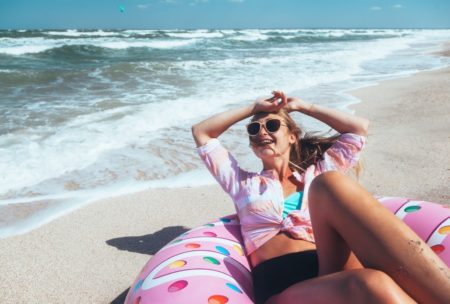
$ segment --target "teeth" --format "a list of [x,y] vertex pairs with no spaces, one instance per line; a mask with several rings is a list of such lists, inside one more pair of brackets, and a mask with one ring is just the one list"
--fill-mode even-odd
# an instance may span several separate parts
[[259,142],[260,145],[264,145],[273,143],[273,141],[271,140],[263,140]]

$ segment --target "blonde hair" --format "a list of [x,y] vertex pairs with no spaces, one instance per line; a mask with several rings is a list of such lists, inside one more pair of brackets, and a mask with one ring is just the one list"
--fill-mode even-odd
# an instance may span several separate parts
[[[311,165],[322,159],[326,150],[331,147],[338,138],[339,134],[327,137],[320,135],[316,132],[308,133],[303,134],[303,130],[298,126],[286,110],[280,109],[279,111],[272,113],[281,117],[289,130],[296,138],[295,142],[291,147],[289,161],[289,166],[292,171],[300,171],[300,173],[304,172]],[[356,177],[358,177],[361,169],[361,165],[359,161],[353,168]],[[256,120],[261,115],[267,113],[258,113],[253,116],[252,121]]]

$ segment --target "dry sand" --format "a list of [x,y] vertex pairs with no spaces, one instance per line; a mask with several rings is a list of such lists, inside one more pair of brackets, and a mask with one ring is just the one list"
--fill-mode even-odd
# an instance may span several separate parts
[[[187,230],[234,211],[231,201],[218,186],[172,189],[158,189],[101,201],[84,207],[27,234],[0,240],[0,303],[122,303],[130,285],[150,257],[166,243]],[[358,115],[370,118],[372,123],[365,152],[365,167],[360,181],[372,192],[383,195],[421,198],[444,203],[450,201],[450,157],[449,131],[450,127],[450,68],[416,75],[408,78],[387,81],[375,86],[351,92],[364,102],[355,106]]]
[[361,177],[361,183],[372,193],[385,196],[398,196],[415,198],[450,204],[450,68],[435,71],[421,73],[408,78],[385,81],[378,85],[351,92],[354,96],[364,101],[354,106],[357,114],[371,119],[371,124],[363,159],[364,168]]

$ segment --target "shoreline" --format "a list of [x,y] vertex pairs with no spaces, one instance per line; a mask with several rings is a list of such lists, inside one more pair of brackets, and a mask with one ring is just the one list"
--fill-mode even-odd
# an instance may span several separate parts
[[[153,189],[166,188],[165,184],[169,179],[151,181],[156,185],[151,185],[143,183],[138,187],[134,186],[140,181],[132,181],[126,180],[121,184],[105,186],[99,189],[95,188],[71,192],[71,190],[80,190],[76,186],[70,185],[66,187],[67,192],[60,195],[53,196],[19,198],[8,201],[6,200],[0,201],[0,239],[22,234],[27,233],[42,226],[47,224],[57,218],[65,215],[85,206],[105,199],[137,193],[143,189]],[[397,74],[378,76],[371,81],[366,79],[363,84],[357,81],[353,83],[354,88],[342,89],[337,85],[335,94],[332,96],[342,97],[341,103],[335,101],[328,105],[333,106],[346,110],[352,109],[354,105],[362,102],[361,98],[356,97],[350,93],[361,89],[376,85],[381,82],[407,78],[422,72],[408,71],[408,72]],[[450,49],[450,43],[448,42],[434,46],[432,51],[428,51],[427,55],[439,57],[447,56]],[[303,117],[307,123],[304,130],[308,131],[321,130],[326,132],[327,127],[323,124],[314,125],[314,120],[306,117]],[[190,182],[191,178],[188,177],[189,180],[175,186],[176,188],[191,187],[198,187]],[[117,187],[122,188],[122,184],[132,184],[131,189],[115,191]],[[432,71],[441,69],[443,67],[428,69],[427,71]],[[201,182],[200,187],[208,183]],[[382,76],[384,80],[375,79]],[[182,176],[177,174],[176,179]],[[201,166],[198,170],[204,169]],[[303,94],[299,91],[300,96]],[[204,179],[203,175],[200,179]],[[68,198],[60,198],[66,196]]]
[[[151,189],[144,191],[101,200],[84,206],[26,234],[0,239],[0,263],[3,267],[3,274],[0,280],[0,302],[5,303],[29,302],[120,303],[124,300],[129,287],[149,258],[167,243],[182,233],[212,220],[236,212],[230,199],[218,185],[194,187]],[[409,76],[382,81],[375,85],[346,92],[362,101],[349,107],[359,115],[369,118],[371,122],[367,144],[363,153],[364,167],[359,181],[371,192],[379,195],[408,197],[450,204],[448,155],[450,151],[447,132],[449,125],[446,114],[450,113],[448,98],[450,94],[450,68],[421,72]],[[27,288],[20,288],[27,279],[32,281]]]

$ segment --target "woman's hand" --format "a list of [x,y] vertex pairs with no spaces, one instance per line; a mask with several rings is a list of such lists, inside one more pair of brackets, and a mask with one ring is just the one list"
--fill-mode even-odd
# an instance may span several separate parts
[[284,107],[288,104],[287,98],[286,97],[283,92],[279,91],[273,91],[272,93],[272,97],[266,98],[268,97],[258,98],[254,103],[254,108],[253,112],[255,113],[262,112],[275,112]]
[[301,99],[297,97],[288,97],[287,100],[287,104],[284,108],[289,112],[297,111],[302,112],[309,109],[311,106],[311,104],[307,103]]
[[275,101],[279,100],[276,102],[279,106],[274,109],[276,110],[271,110],[267,112],[280,110],[278,109],[283,108],[289,112],[298,111],[303,112],[307,110],[311,107],[311,104],[307,103],[301,99],[297,97],[286,97],[284,93],[281,91],[273,91],[272,93],[273,95],[274,96],[267,100],[271,100],[270,101],[276,100]]

